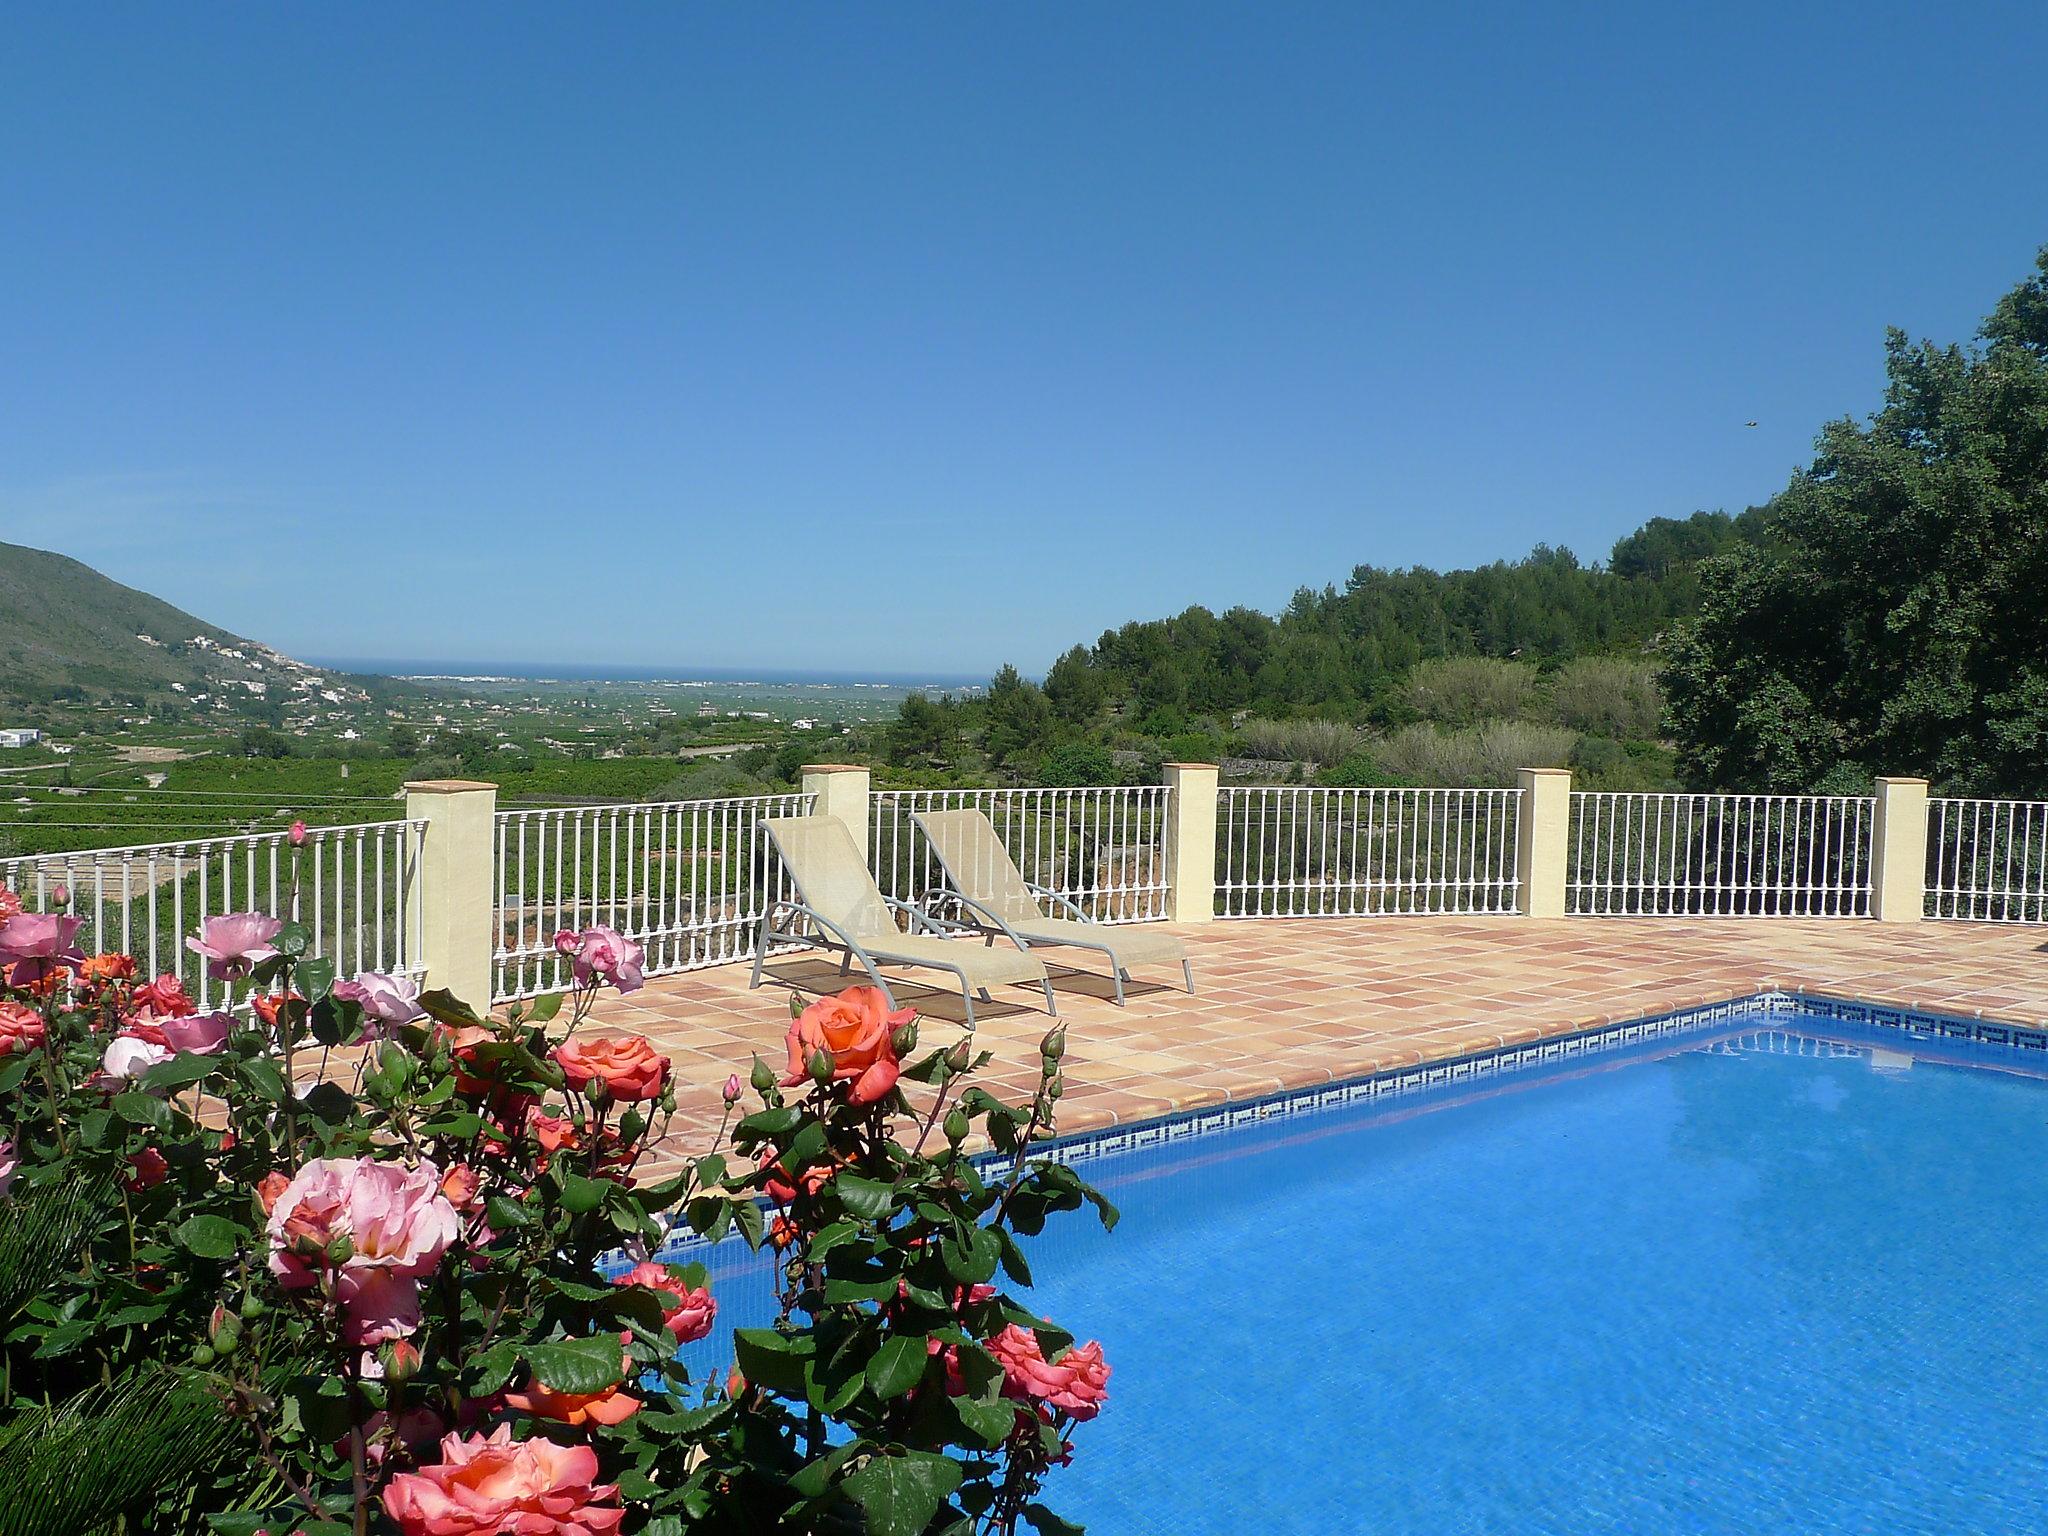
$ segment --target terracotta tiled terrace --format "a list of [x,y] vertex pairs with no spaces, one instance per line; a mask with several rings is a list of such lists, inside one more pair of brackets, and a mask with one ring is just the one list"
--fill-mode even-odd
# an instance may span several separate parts
[[[1059,1130],[1065,1134],[1300,1087],[1776,988],[2048,1025],[2048,928],[1938,922],[1888,926],[1867,920],[1398,918],[1224,921],[1183,928],[1195,964],[1199,995],[1142,978],[1120,1010],[1100,977],[1056,974],[1055,984],[1068,1025],[1067,1088]],[[792,994],[806,998],[848,984],[829,958],[795,953],[772,961],[762,989],[748,991],[748,966],[732,965],[655,980],[630,997],[606,996],[593,1024],[647,1034],[674,1057],[683,1093],[672,1153],[702,1150],[719,1118],[718,1086],[757,1053],[779,1068]],[[977,1039],[995,1053],[990,1085],[1015,1098],[1028,1094],[1048,1018],[1023,989],[1009,989],[978,1009]],[[924,1012],[922,1048],[958,1038],[960,998],[906,978],[898,999]]]

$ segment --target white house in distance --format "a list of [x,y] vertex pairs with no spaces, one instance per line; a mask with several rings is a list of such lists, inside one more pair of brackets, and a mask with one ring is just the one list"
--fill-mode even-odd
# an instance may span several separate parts
[[30,728],[0,728],[0,748],[23,748],[37,743],[41,738],[41,731]]

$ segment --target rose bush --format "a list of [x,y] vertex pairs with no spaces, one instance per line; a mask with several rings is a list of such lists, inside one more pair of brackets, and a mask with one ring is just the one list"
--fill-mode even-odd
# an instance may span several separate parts
[[[725,1081],[718,1144],[652,1178],[643,1170],[667,1138],[677,1095],[670,1060],[645,1040],[586,1029],[599,990],[642,984],[639,946],[602,927],[557,936],[577,980],[571,992],[484,1015],[398,975],[337,978],[298,923],[251,912],[207,920],[188,947],[229,990],[228,1008],[201,1013],[174,976],[144,977],[128,955],[84,953],[77,918],[0,894],[0,1405],[7,1417],[0,1504],[25,1532],[88,1530],[120,1517],[131,1532],[592,1536],[821,1530],[887,1536],[1073,1530],[1041,1503],[1042,1486],[1107,1394],[1106,1362],[998,1287],[1030,1283],[1021,1243],[1054,1212],[1105,1204],[1062,1164],[1029,1156],[1055,1124],[1063,1035],[1047,1036],[1032,1103],[1008,1107],[970,1082],[987,1058],[963,1042],[916,1056],[918,1022],[863,986],[795,1011],[781,1074],[759,1061]],[[730,1335],[736,1369],[694,1380],[677,1350],[712,1337],[719,1311],[702,1266],[649,1258],[678,1225],[712,1241],[737,1236],[774,1267],[776,1318]],[[607,1282],[599,1260],[623,1249],[629,1261]]]

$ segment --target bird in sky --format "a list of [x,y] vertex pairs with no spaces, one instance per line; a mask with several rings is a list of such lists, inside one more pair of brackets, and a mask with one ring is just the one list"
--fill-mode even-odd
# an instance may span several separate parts
[[1753,429],[1758,427],[1759,423],[1755,420],[1750,420],[1745,423],[1745,427]]

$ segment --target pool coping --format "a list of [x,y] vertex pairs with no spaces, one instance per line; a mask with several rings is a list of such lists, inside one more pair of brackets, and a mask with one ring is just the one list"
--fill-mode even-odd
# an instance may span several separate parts
[[1034,1154],[1072,1163],[1300,1114],[1471,1084],[1579,1056],[1602,1054],[1622,1046],[1688,1033],[1757,1013],[1798,1015],[1900,1032],[1910,1038],[1950,1039],[2040,1053],[2048,1067],[2048,1029],[1934,1009],[1870,1003],[1809,988],[1765,988],[1713,1001],[1571,1027],[1530,1040],[1480,1048],[1431,1061],[1404,1064],[1323,1083],[1303,1085],[1055,1138],[1034,1147]]
[[[1575,1026],[1529,1040],[1488,1046],[1438,1059],[1396,1065],[1363,1074],[1173,1111],[1141,1120],[1085,1130],[1033,1144],[1031,1155],[1074,1164],[1288,1117],[1485,1082],[1535,1067],[1604,1054],[1628,1045],[1692,1033],[1757,1014],[1811,1017],[1877,1029],[1895,1029],[1908,1038],[1951,1040],[2041,1054],[2044,1073],[2048,1073],[2048,1028],[2014,1024],[1981,1015],[1867,1002],[1814,989],[1769,987],[1717,1000]],[[659,1261],[671,1261],[715,1244],[692,1232],[672,1232],[653,1255]],[[990,1149],[975,1155],[978,1165],[1010,1159]]]

